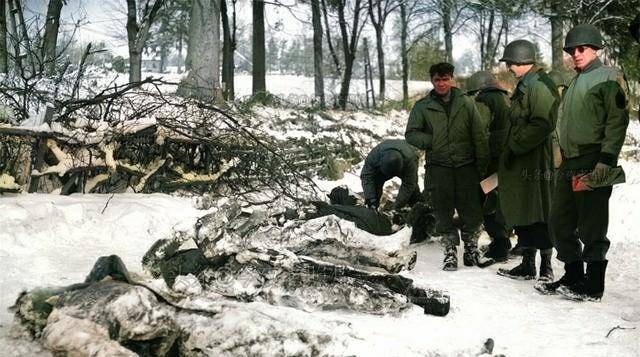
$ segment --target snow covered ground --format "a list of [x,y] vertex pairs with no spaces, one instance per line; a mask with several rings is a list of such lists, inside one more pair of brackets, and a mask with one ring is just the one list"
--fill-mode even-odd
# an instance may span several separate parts
[[[417,306],[397,316],[376,316],[338,311],[309,313],[308,319],[329,319],[347,322],[362,340],[348,349],[353,355],[364,356],[476,356],[487,337],[495,341],[494,353],[510,356],[640,356],[640,266],[637,262],[640,255],[640,221],[637,217],[640,210],[640,164],[637,160],[621,162],[627,174],[627,184],[615,186],[611,202],[609,236],[612,242],[608,257],[610,261],[604,299],[599,303],[574,303],[555,296],[541,296],[533,288],[533,282],[516,281],[496,276],[499,267],[516,265],[517,260],[483,269],[462,267],[456,272],[441,271],[442,249],[438,243],[416,245],[418,260],[415,269],[403,274],[426,286],[446,290],[451,296],[451,312],[445,317],[425,316]],[[36,344],[7,338],[13,317],[7,310],[21,291],[39,286],[66,285],[82,281],[99,255],[118,254],[130,270],[140,271],[142,256],[156,239],[168,237],[173,226],[191,225],[206,212],[197,210],[190,199],[158,194],[79,195],[65,196],[39,194],[0,196],[0,356],[23,356],[50,355]],[[350,120],[384,137],[397,136],[403,116],[396,112],[384,123],[367,122],[366,116],[356,112]],[[361,191],[357,165],[339,181],[318,181],[319,186],[328,191],[339,184],[346,184],[357,192]],[[635,120],[629,127],[630,136],[640,139],[640,124]],[[557,276],[562,274],[561,265],[556,261],[554,267]],[[297,311],[286,316],[301,316],[307,313]],[[626,152],[639,149],[627,146]]]
[[[601,303],[574,303],[555,296],[540,296],[532,287],[533,283],[509,280],[495,275],[499,265],[483,269],[462,267],[458,272],[445,272],[440,269],[442,256],[441,247],[436,243],[417,245],[418,261],[415,269],[405,274],[421,284],[445,290],[451,295],[452,309],[448,317],[425,316],[417,306],[399,316],[377,316],[339,312],[313,313],[323,317],[349,322],[355,331],[366,340],[353,353],[364,356],[451,355],[475,355],[486,338],[494,338],[496,346],[494,352],[512,356],[636,356],[640,355],[640,269],[637,259],[640,254],[640,242],[637,238],[640,224],[636,217],[640,206],[640,164],[636,162],[623,162],[629,183],[616,187],[611,201],[610,237],[612,241],[606,295]],[[6,339],[12,318],[7,310],[22,289],[48,285],[66,285],[83,280],[98,256],[112,254],[119,254],[130,269],[140,271],[140,257],[156,239],[167,236],[174,224],[190,224],[206,212],[196,210],[189,199],[160,195],[116,195],[109,201],[110,195],[74,195],[69,197],[37,194],[0,197],[0,268],[3,272],[0,282],[0,355],[33,355],[38,349],[33,345]],[[635,329],[616,330],[607,335],[616,326]],[[561,274],[560,265],[555,264],[556,273]]]

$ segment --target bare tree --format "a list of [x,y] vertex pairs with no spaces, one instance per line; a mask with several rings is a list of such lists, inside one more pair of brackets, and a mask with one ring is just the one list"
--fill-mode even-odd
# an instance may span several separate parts
[[150,28],[156,18],[157,14],[165,0],[146,0],[140,12],[140,21],[138,21],[138,6],[136,0],[127,0],[127,25],[126,23],[127,32],[129,55],[129,82],[139,82],[141,79],[141,69],[142,53],[150,34]]
[[222,70],[223,98],[226,100],[233,100],[235,96],[234,75],[235,68],[234,57],[234,53],[237,47],[236,36],[237,25],[236,18],[236,4],[237,0],[231,0],[231,7],[232,13],[230,22],[227,0],[221,0],[221,11],[223,34],[223,59]]
[[325,108],[324,82],[323,71],[322,65],[323,61],[322,38],[323,36],[321,19],[320,0],[311,0],[312,15],[313,35],[314,63],[314,91],[316,99],[319,101],[320,107]]
[[378,65],[379,83],[379,97],[381,105],[383,105],[385,100],[385,69],[384,60],[383,37],[383,32],[388,15],[392,13],[399,5],[398,1],[394,0],[368,0],[368,13],[375,31],[376,37],[376,44]]
[[8,59],[7,36],[6,5],[6,1],[0,1],[0,73],[8,73]]
[[[350,85],[353,69],[353,65],[356,55],[357,46],[361,32],[366,22],[366,17],[362,20],[361,15],[365,5],[362,4],[362,0],[354,0],[353,2],[348,0],[338,0],[334,5],[337,11],[342,44],[343,55],[344,59],[344,69],[338,101],[339,108],[346,109],[349,93]],[[346,11],[352,12],[352,24],[348,27]]]
[[220,94],[219,76],[220,72],[219,66],[220,44],[220,12],[221,0],[200,0],[193,1],[190,19],[188,53],[189,51],[190,65],[189,73],[181,90],[182,94],[203,99],[219,98]]
[[560,12],[561,5],[558,0],[551,0],[549,6],[550,9],[549,18],[551,26],[551,37],[552,59],[552,69],[559,69],[563,67],[563,28],[564,22]]
[[60,22],[60,16],[62,8],[65,3],[63,0],[50,0],[48,5],[45,28],[44,39],[42,46],[42,52],[41,57],[44,63],[46,73],[50,75],[55,73],[56,61],[56,48]]
[[264,11],[264,0],[252,0],[253,20],[252,54],[253,63],[252,80],[252,95],[266,95],[266,71],[265,48],[265,34]]

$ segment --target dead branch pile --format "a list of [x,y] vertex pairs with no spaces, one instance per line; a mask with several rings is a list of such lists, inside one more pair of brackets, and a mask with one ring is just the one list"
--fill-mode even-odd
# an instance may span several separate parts
[[[183,191],[199,193],[206,192],[244,196],[259,196],[262,201],[281,196],[296,200],[314,193],[314,185],[310,178],[332,164],[332,158],[348,155],[357,156],[347,143],[336,141],[312,141],[301,139],[277,139],[265,133],[260,127],[263,123],[253,122],[250,114],[231,114],[231,109],[224,110],[209,103],[163,95],[158,88],[163,82],[150,80],[139,85],[156,88],[155,92],[114,87],[107,91],[102,91],[90,99],[72,100],[57,103],[56,116],[44,120],[51,130],[5,126],[0,128],[0,171],[17,178],[19,183],[31,192],[58,192],[65,194],[76,192],[170,192]],[[265,198],[264,192],[272,193]]]

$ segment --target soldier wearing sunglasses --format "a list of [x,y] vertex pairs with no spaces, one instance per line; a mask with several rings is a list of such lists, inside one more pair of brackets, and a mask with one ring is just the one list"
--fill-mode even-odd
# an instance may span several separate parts
[[[607,263],[606,256],[610,243],[606,236],[608,227],[608,205],[612,187],[606,186],[587,191],[573,191],[572,180],[576,176],[588,174],[592,182],[604,182],[607,178],[611,168],[615,166],[624,141],[629,120],[624,79],[620,71],[612,67],[604,66],[596,52],[604,47],[603,39],[599,31],[592,24],[582,24],[571,29],[566,36],[564,50],[571,55],[577,74],[564,93],[559,109],[556,131],[563,158],[558,174],[551,212],[550,221],[554,245],[558,253],[557,258],[564,263],[565,275],[556,282],[540,284],[535,287],[544,294],[560,293],[573,300],[598,300],[603,296]],[[586,274],[583,268],[586,261]]]

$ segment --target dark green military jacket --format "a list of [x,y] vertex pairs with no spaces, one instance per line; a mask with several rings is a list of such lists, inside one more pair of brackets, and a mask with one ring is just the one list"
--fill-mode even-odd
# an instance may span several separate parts
[[[544,71],[535,66],[519,80],[511,98],[508,132],[503,154],[500,161],[498,173],[500,205],[507,224],[511,226],[524,226],[539,222],[547,222],[552,198],[553,168],[552,143],[551,135],[555,127],[559,97],[555,85]],[[508,168],[505,161],[507,157],[511,157]]]
[[377,182],[384,182],[392,178],[384,175],[381,170],[382,162],[382,158],[385,152],[389,150],[396,150],[402,155],[403,161],[403,167],[402,174],[399,176],[402,182],[395,204],[396,209],[405,206],[409,201],[411,197],[418,188],[418,155],[415,149],[410,146],[405,140],[399,139],[394,139],[390,140],[385,140],[372,149],[366,158],[361,174],[361,181],[364,193],[365,200],[374,199],[377,201],[381,198],[377,197],[376,186]]
[[560,107],[557,131],[558,139],[564,158],[572,158],[596,152],[600,153],[599,161],[614,167],[624,142],[629,119],[624,80],[622,75],[617,69],[603,66],[600,60],[596,59],[583,71],[578,73],[564,93]]
[[498,88],[491,87],[480,90],[475,96],[476,104],[481,117],[488,131],[489,135],[490,163],[487,172],[488,175],[497,171],[498,167],[498,160],[501,154],[507,134],[509,122],[509,99],[506,91]]
[[412,145],[427,152],[427,165],[436,165],[455,168],[474,163],[481,177],[486,171],[489,155],[488,134],[472,98],[463,94],[460,89],[452,87],[449,105],[445,105],[433,91],[415,104],[411,111],[405,134],[406,141]]

